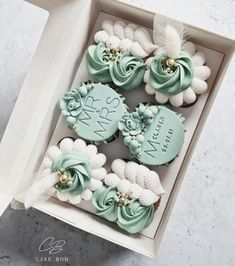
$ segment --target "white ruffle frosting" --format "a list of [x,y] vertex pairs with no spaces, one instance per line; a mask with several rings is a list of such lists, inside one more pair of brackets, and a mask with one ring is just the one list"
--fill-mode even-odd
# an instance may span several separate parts
[[104,182],[107,186],[112,186],[117,187],[118,192],[127,193],[130,198],[139,199],[140,203],[144,206],[148,206],[158,201],[165,192],[161,184],[158,174],[154,171],[152,171],[148,168],[146,166],[140,165],[132,161],[126,162],[120,159],[113,160],[112,166],[111,166],[113,173],[110,173],[105,177]]
[[[175,95],[170,95],[164,94],[152,88],[149,82],[151,61],[152,61],[154,57],[148,58],[146,62],[147,66],[147,70],[146,70],[144,78],[144,82],[146,83],[145,87],[145,91],[150,95],[154,95],[155,93],[155,98],[158,103],[163,104],[169,101],[173,106],[178,107],[182,106],[184,103],[189,104],[193,104],[196,100],[197,96],[205,92],[208,88],[206,80],[210,77],[211,71],[209,67],[204,65],[206,61],[205,54],[196,50],[196,46],[191,42],[187,41],[181,47],[181,51],[187,54],[191,58],[193,65],[193,78],[191,83],[189,87],[185,90]],[[165,48],[159,48],[155,53],[155,55],[165,53]]]
[[111,49],[115,49],[119,48],[123,52],[129,50],[132,55],[141,57],[142,58],[147,57],[151,53],[156,50],[157,46],[154,44],[150,35],[146,29],[142,27],[139,27],[135,24],[127,24],[122,21],[118,21],[114,22],[110,20],[107,20],[102,23],[102,31],[97,32],[94,37],[95,42],[97,43],[101,42],[105,43],[107,47]]

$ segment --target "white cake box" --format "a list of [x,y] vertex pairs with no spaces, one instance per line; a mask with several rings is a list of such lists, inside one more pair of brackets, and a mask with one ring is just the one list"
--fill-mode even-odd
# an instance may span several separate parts
[[[0,181],[5,185],[0,187],[0,212],[1,214],[13,197],[20,201],[19,192],[23,187],[27,180],[32,180],[39,168],[48,145],[57,143],[61,138],[71,134],[64,124],[61,117],[58,102],[66,91],[88,77],[84,67],[83,54],[95,31],[99,29],[102,20],[114,17],[136,23],[152,30],[154,13],[118,1],[104,0],[81,0],[77,1],[69,0],[48,1],[44,0],[28,0],[31,2],[49,11],[49,18],[35,55],[32,64],[20,93],[0,146]],[[185,143],[179,157],[167,167],[162,168],[158,171],[167,194],[163,198],[150,228],[137,235],[131,235],[117,229],[115,225],[95,215],[71,205],[59,201],[53,198],[46,202],[34,205],[34,207],[44,212],[76,227],[148,256],[155,256],[158,248],[182,181],[195,146],[228,66],[235,48],[235,41],[195,27],[187,24],[190,34],[190,39],[207,54],[207,63],[213,71],[208,83],[210,88],[191,108],[177,109],[186,117],[185,126],[187,130]],[[137,101],[145,101],[144,94],[138,94]],[[104,148],[106,155],[110,149]],[[114,156],[110,153],[110,157]]]

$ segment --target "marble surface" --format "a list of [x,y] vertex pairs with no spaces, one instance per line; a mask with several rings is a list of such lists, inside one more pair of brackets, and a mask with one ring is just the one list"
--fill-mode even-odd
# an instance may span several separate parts
[[[24,266],[29,265],[94,265],[150,265],[169,266],[173,265],[186,266],[190,265],[197,266],[230,266],[235,265],[235,211],[234,207],[235,197],[235,122],[235,91],[234,87],[235,79],[235,59],[233,59],[223,82],[200,139],[189,167],[162,241],[157,257],[153,259],[147,258],[72,227],[35,210],[23,211],[14,211],[9,206],[0,219],[0,265]],[[28,69],[48,15],[43,11],[19,0],[0,0],[0,31],[1,35],[0,52],[0,139],[3,134],[18,94]],[[161,13],[230,37],[235,39],[235,0],[212,0],[208,1],[178,0],[177,5],[171,6],[172,0],[147,0],[143,1],[133,0],[136,4],[152,8]],[[43,256],[38,250],[41,241],[48,236],[67,241],[60,256],[64,259],[68,256],[69,262],[37,262],[36,258]]]

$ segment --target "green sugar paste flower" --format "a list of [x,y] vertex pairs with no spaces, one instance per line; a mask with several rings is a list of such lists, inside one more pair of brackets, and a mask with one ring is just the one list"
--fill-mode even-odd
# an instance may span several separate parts
[[101,42],[97,45],[90,45],[88,48],[86,55],[86,63],[89,74],[90,72],[94,77],[95,79],[103,83],[108,83],[112,81],[110,74],[109,68],[110,62],[110,54],[107,49],[105,44]]
[[67,116],[77,117],[80,113],[82,109],[83,105],[83,100],[80,93],[79,94],[79,89],[73,89],[70,91],[65,93],[64,97],[63,98],[60,103],[60,107],[64,115]]

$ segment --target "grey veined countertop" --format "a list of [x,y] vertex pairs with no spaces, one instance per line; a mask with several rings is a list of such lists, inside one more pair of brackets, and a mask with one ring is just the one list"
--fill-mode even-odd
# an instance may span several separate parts
[[[235,60],[233,60],[210,114],[191,162],[165,233],[156,259],[150,259],[113,244],[97,237],[76,229],[36,210],[22,211],[15,211],[9,207],[0,219],[0,265],[26,266],[39,265],[103,265],[129,266],[135,265],[182,266],[231,266],[235,264],[235,151]],[[0,0],[0,135],[1,139],[12,110],[46,21],[47,16],[43,11],[20,0]],[[235,0],[230,0],[196,0],[180,0],[176,1],[168,0],[148,1],[133,0],[137,4],[154,8],[158,12],[185,21],[230,37],[235,38]],[[67,241],[60,254],[62,262],[37,262],[41,255],[39,248],[40,242],[50,236]]]

